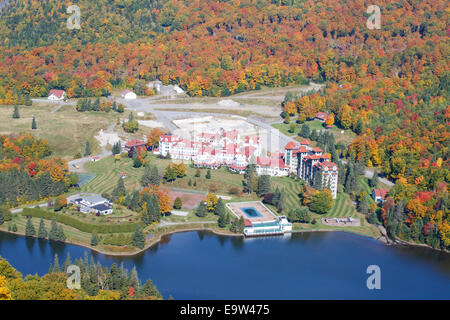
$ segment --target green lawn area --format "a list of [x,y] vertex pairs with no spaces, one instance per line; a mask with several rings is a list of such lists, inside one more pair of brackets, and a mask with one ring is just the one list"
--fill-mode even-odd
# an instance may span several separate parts
[[[95,173],[96,177],[80,189],[84,192],[105,193],[103,192],[111,193],[116,186],[121,172],[125,172],[127,176],[124,181],[127,191],[139,190],[141,186],[139,181],[144,171],[144,167],[138,168],[134,168],[132,159],[127,157],[115,162],[112,156],[96,162],[90,162],[85,165],[85,169],[90,173]],[[243,176],[229,172],[226,168],[221,168],[217,170],[211,170],[211,179],[206,179],[207,169],[201,169],[200,177],[195,177],[196,169],[187,164],[188,174],[185,178],[179,178],[172,182],[161,184],[164,187],[208,192],[213,183],[217,188],[214,194],[225,195],[229,195],[229,189],[232,187],[238,187],[242,190],[242,184]],[[172,160],[160,159],[154,155],[149,153],[146,159],[151,164],[157,166],[161,176],[163,175],[167,166],[172,163]],[[233,196],[233,201],[246,201],[260,199],[254,195],[250,195],[244,194],[239,198]],[[192,182],[192,186],[188,185],[190,178]],[[198,186],[193,186],[194,180]]]
[[[9,116],[13,111],[13,106],[0,106],[0,112],[6,116],[0,118],[0,134],[18,134],[28,132],[39,138],[42,138],[48,141],[53,152],[52,156],[71,158],[78,152],[83,152],[86,140],[90,141],[91,146],[91,150],[94,154],[100,150],[97,142],[94,137],[100,129],[105,129],[116,120],[118,114],[113,112],[108,113],[102,112],[91,112],[81,113],[76,111],[74,106],[66,105],[53,114],[49,114],[57,105],[35,105],[31,106],[19,106],[20,119],[13,119]],[[33,115],[35,116],[37,124],[37,130],[31,130],[31,124]]]
[[[274,177],[271,179],[272,183],[272,187],[274,191],[279,186],[280,191],[284,193],[286,202],[286,209],[284,210],[286,213],[293,209],[294,209],[300,206],[299,194],[301,193],[302,183],[293,179],[285,177]],[[276,212],[276,211],[271,205],[270,207]]]
[[[68,241],[88,244],[90,243],[91,235],[90,233],[87,233],[66,225],[63,225],[64,233]],[[19,214],[13,214],[12,220],[4,223],[0,228],[1,229],[7,230],[9,225],[16,224],[18,229],[18,233],[25,233],[25,228],[27,220],[23,215]],[[39,228],[39,224],[40,220],[39,218],[32,218],[32,222],[34,226],[36,233],[36,237]],[[51,224],[51,220],[44,220],[44,224],[48,233],[50,230]]]
[[[335,137],[336,143],[342,142],[346,145],[350,144],[357,135],[350,130],[344,130],[343,134],[341,133],[342,129],[340,129],[336,126],[333,126],[333,128],[328,130],[333,133]],[[282,124],[273,124],[272,126],[277,129],[285,135],[290,136],[298,135],[303,124],[297,124],[294,119],[290,123],[295,123],[296,127],[294,133],[287,132],[290,128],[290,124],[280,123]],[[309,126],[311,130],[327,130],[323,125],[323,123],[317,120],[313,120],[304,122]],[[299,137],[298,142],[304,139],[303,137]]]
[[290,124],[280,123],[276,124],[274,124],[271,126],[277,129],[282,133],[290,137],[292,136],[296,136],[299,134],[301,127],[301,125],[295,123],[295,129],[294,133],[289,132],[290,126]]
[[354,218],[357,214],[355,207],[352,202],[348,195],[344,193],[338,193],[333,205],[332,209],[324,216],[333,217],[343,217],[354,216]]

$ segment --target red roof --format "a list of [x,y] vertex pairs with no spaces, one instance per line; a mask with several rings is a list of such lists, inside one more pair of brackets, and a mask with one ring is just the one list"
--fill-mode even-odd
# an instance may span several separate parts
[[126,143],[127,148],[128,147],[135,147],[145,145],[145,142],[140,140],[132,140]]
[[325,161],[321,163],[316,164],[320,167],[323,168],[327,168],[331,170],[336,167],[337,170],[337,165],[335,163],[327,161]]
[[306,140],[303,140],[299,143],[302,145],[308,145],[311,143],[309,141],[305,139]]
[[291,150],[296,148],[296,144],[292,141],[288,143],[285,147],[285,149]]
[[250,220],[246,219],[244,219],[244,225],[245,227],[249,227],[253,226],[252,222]]
[[315,155],[309,155],[305,157],[305,160],[310,160],[310,159],[314,160],[318,160],[321,159],[321,156]]
[[63,98],[63,96],[65,93],[65,91],[64,90],[60,90],[52,89],[51,91],[50,89],[49,96],[52,95],[54,95],[59,98]]
[[323,150],[321,148],[317,147],[316,147],[311,150],[314,152],[323,152]]
[[316,118],[318,118],[322,120],[326,120],[326,119],[328,116],[328,114],[324,112],[318,112],[316,116]]
[[296,150],[295,149],[294,153],[307,153],[309,152],[307,148],[305,146],[301,146]]
[[237,166],[232,164],[228,166],[230,167],[229,168],[237,170],[246,170],[247,166]]
[[378,197],[382,197],[380,198],[385,199],[386,194],[389,192],[389,189],[374,189],[375,196]]

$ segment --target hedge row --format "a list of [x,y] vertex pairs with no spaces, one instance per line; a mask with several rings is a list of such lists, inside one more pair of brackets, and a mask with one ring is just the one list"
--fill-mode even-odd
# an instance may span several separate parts
[[81,221],[75,218],[65,214],[56,212],[49,211],[38,208],[26,208],[22,211],[22,215],[27,216],[31,216],[35,218],[43,218],[49,220],[55,217],[57,222],[66,225],[73,227],[81,231],[89,233],[93,233],[95,231],[99,233],[116,233],[133,232],[139,227],[143,227],[143,223],[139,222],[119,224],[93,224]]

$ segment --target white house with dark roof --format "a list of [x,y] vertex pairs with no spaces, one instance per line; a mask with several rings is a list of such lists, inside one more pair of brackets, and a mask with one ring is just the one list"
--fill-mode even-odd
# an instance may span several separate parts
[[97,194],[93,194],[89,193],[90,194],[78,194],[71,196],[67,199],[69,204],[70,203],[78,207],[80,212],[87,213],[94,213],[99,214],[108,215],[113,213],[113,209],[112,204],[109,200]]

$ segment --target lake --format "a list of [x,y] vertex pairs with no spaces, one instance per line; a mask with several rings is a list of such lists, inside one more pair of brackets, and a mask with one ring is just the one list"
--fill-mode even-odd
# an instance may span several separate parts
[[[0,255],[8,260],[13,266],[24,274],[46,274],[56,252],[62,265],[69,251],[72,259],[83,257],[85,250],[104,265],[124,262],[125,267],[130,270],[135,265],[142,283],[150,277],[166,299],[171,295],[177,299],[450,299],[450,255],[423,247],[395,247],[387,246],[373,239],[342,232],[321,232],[299,233],[284,236],[248,239],[220,236],[204,231],[172,234],[163,238],[159,244],[137,256],[131,257],[114,257],[98,254],[82,247],[27,238],[0,232]],[[368,290],[366,283],[368,276],[367,267],[371,265],[378,265],[381,271],[381,290]]]

